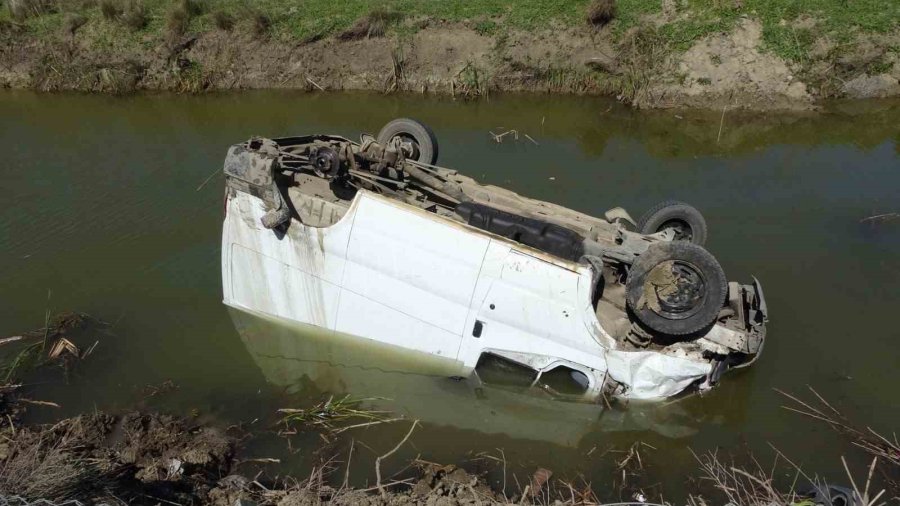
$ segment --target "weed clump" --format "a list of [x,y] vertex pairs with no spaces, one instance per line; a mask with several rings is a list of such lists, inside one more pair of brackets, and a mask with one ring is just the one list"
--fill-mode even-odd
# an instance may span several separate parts
[[72,35],[87,22],[87,18],[80,14],[76,13],[67,14],[64,20],[64,26],[66,33]]
[[213,17],[214,25],[219,29],[225,31],[231,31],[234,26],[234,17],[230,14],[222,10],[218,10],[213,13]]
[[613,20],[616,16],[617,11],[616,6],[616,0],[593,0],[588,6],[586,14],[587,22],[594,27],[599,28],[604,26]]
[[189,10],[185,8],[184,2],[173,3],[167,12],[166,17],[166,31],[169,39],[173,40],[183,35],[187,32],[192,16]]
[[142,0],[101,0],[99,5],[102,14],[105,19],[113,21],[119,21],[127,27],[135,31],[141,30],[147,26],[149,19],[147,10]]
[[388,27],[392,24],[400,20],[401,14],[395,11],[382,9],[375,9],[368,14],[356,20],[352,26],[338,34],[337,38],[345,41],[384,36]]
[[[264,38],[269,32],[272,25],[272,20],[266,13],[256,8],[249,5],[245,5],[238,14],[242,22],[247,28],[250,34],[257,38]],[[234,18],[230,15],[224,12],[219,12],[213,17],[217,27],[226,31],[231,29],[235,22]]]
[[172,41],[185,34],[188,30],[192,19],[202,14],[204,10],[204,4],[197,0],[177,0],[171,4],[166,16],[166,30],[168,39]]
[[182,9],[188,13],[190,17],[194,17],[203,14],[205,5],[203,4],[201,0],[178,0],[178,4]]
[[651,84],[657,76],[658,70],[671,50],[664,34],[654,25],[642,25],[631,31],[625,36],[619,48],[619,63],[618,68],[621,72],[619,98],[638,106],[652,101],[650,95]]
[[53,11],[56,6],[52,0],[7,0],[7,7],[12,18],[19,21],[29,17],[39,16],[45,13]]
[[251,17],[251,31],[254,36],[259,37],[263,37],[268,34],[271,27],[271,17],[260,11],[255,11]]
[[474,28],[474,31],[480,35],[485,36],[490,36],[496,33],[499,27],[498,27],[497,23],[491,20],[484,20],[477,23]]
[[129,28],[135,31],[141,30],[147,26],[149,19],[147,10],[142,0],[128,0],[121,16],[122,23]]
[[118,19],[122,12],[121,4],[119,0],[101,0],[100,5],[100,9],[101,13],[105,19],[110,20],[114,20]]
[[[391,419],[387,417],[388,412],[367,409],[362,406],[362,402],[374,399],[353,399],[348,395],[339,399],[332,397],[310,408],[298,409],[284,408],[277,410],[282,416],[281,422],[285,427],[285,434],[289,434],[306,429],[320,430],[329,435],[338,434],[351,428],[357,428],[396,421],[400,419]],[[352,422],[357,422],[351,425],[347,425]]]

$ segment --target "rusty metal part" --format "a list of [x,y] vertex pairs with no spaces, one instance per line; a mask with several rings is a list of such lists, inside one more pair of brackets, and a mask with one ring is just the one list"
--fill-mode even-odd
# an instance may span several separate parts
[[636,347],[645,348],[651,344],[653,336],[636,323],[632,323],[632,324],[625,336],[625,340]]
[[409,177],[450,197],[459,202],[468,202],[474,200],[464,193],[459,184],[445,181],[410,163],[405,163],[403,166],[404,171]]
[[316,149],[312,156],[312,166],[317,175],[330,179],[337,176],[341,167],[341,158],[336,150],[330,147],[321,147]]

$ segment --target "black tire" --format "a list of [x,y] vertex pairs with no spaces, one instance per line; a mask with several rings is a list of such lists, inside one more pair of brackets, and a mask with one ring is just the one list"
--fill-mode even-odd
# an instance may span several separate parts
[[638,222],[638,230],[644,234],[653,234],[669,228],[675,229],[677,241],[687,241],[701,246],[705,244],[708,232],[706,221],[701,213],[691,205],[677,201],[665,201],[648,210]]
[[377,137],[378,144],[386,145],[395,137],[399,136],[404,138],[413,142],[418,155],[411,158],[415,160],[429,164],[436,164],[438,157],[438,143],[434,132],[426,125],[416,120],[407,118],[398,118],[389,122],[382,128]]
[[668,336],[681,337],[692,335],[709,328],[715,322],[727,296],[727,280],[723,269],[714,257],[700,246],[684,241],[654,243],[633,263],[626,282],[626,299],[629,310],[640,323],[651,330]]

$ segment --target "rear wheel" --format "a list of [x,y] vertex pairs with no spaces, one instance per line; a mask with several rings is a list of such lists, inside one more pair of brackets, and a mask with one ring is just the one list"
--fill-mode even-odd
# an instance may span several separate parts
[[389,122],[382,128],[377,137],[377,142],[382,145],[398,144],[409,159],[429,164],[436,164],[438,156],[438,142],[432,130],[426,125],[418,121],[407,118],[399,118]]
[[727,295],[727,281],[723,269],[712,255],[700,246],[687,242],[662,242],[654,244],[634,262],[626,282],[626,299],[628,307],[639,322],[651,330],[670,336],[688,336],[709,328],[715,321]]
[[694,207],[683,202],[675,201],[664,201],[650,209],[638,222],[638,230],[644,234],[653,234],[670,228],[675,234],[675,241],[685,241],[702,246],[705,242],[707,237],[707,224],[702,214]]

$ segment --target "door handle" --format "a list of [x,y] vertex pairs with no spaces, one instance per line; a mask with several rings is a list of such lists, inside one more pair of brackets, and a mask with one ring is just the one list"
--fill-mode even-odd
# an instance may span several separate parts
[[484,325],[483,321],[477,320],[476,320],[473,328],[472,335],[477,338],[481,337]]

